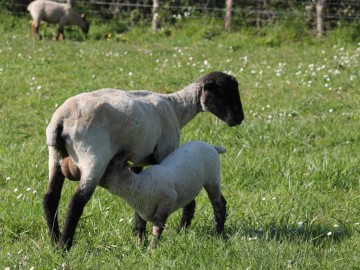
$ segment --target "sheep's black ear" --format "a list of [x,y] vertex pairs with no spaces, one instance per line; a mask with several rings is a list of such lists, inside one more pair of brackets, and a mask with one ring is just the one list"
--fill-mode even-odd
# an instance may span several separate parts
[[215,89],[216,87],[216,83],[213,81],[207,81],[209,82],[205,82],[204,85],[203,90],[206,91],[211,91]]
[[83,13],[81,14],[81,18],[86,19],[86,15],[87,14]]

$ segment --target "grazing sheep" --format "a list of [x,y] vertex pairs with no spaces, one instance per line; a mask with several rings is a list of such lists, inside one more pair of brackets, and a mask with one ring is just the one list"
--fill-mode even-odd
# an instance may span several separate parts
[[[236,79],[231,76],[221,72],[214,72],[200,78],[197,82],[191,84],[179,91],[171,94],[160,94],[147,91],[123,91],[112,89],[104,89],[88,93],[83,93],[68,99],[56,110],[46,130],[47,142],[49,150],[49,179],[48,188],[43,201],[48,228],[53,241],[58,242],[62,248],[70,249],[78,222],[85,206],[102,178],[109,163],[117,153],[121,153],[125,156],[129,156],[129,160],[136,165],[143,164],[158,164],[179,145],[181,129],[200,112],[209,111],[230,126],[238,125],[243,121],[244,117]],[[80,181],[69,205],[65,220],[63,232],[60,236],[57,212],[64,178],[68,174],[72,180],[79,178],[76,174],[80,176]],[[72,161],[66,164],[75,164],[75,175],[69,170],[62,170],[61,161],[70,155]]]
[[130,169],[127,168],[124,155],[118,154],[110,163],[107,170],[99,184],[112,193],[121,197],[132,207],[136,210],[137,215],[135,219],[135,231],[139,244],[143,241],[145,235],[146,225],[146,221],[152,222],[152,232],[153,238],[151,242],[151,247],[155,248],[158,241],[164,228],[166,221],[170,214],[183,207],[183,215],[181,221],[180,227],[188,227],[193,217],[195,209],[195,198],[203,187],[204,187],[212,204],[214,211],[216,223],[216,233],[222,233],[224,229],[224,224],[226,217],[226,201],[221,193],[220,180],[220,170],[221,166],[220,161],[219,154],[225,152],[225,148],[221,147],[217,147],[201,141],[192,141],[183,144],[168,156],[158,165],[152,166],[138,174],[133,173]]
[[58,25],[56,40],[60,39],[63,40],[64,38],[64,26],[71,25],[77,25],[81,28],[84,33],[88,33],[89,29],[89,23],[86,18],[85,14],[80,15],[76,13],[72,10],[70,0],[66,3],[59,3],[51,1],[43,0],[38,0],[31,2],[27,8],[31,15],[33,19],[32,26],[32,32],[35,37],[40,37],[39,32],[39,27],[41,20],[50,23],[57,23]]

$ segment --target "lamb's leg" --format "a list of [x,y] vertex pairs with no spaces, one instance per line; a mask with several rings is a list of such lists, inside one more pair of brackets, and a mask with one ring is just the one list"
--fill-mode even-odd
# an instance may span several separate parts
[[[141,245],[146,239],[146,226],[147,222],[140,217],[138,213],[139,212],[135,212],[134,219],[134,232],[136,236],[136,239],[137,245]],[[143,169],[143,167],[132,167],[131,169],[134,173],[139,174]]]
[[224,225],[227,217],[226,206],[227,203],[225,199],[221,193],[220,188],[219,186],[205,186],[205,188],[208,194],[208,196],[211,202],[213,207],[216,224],[216,232],[220,234],[224,231]]
[[152,218],[152,236],[153,236],[152,240],[150,244],[151,248],[156,248],[158,242],[165,227],[165,224],[167,219],[171,213],[172,209],[174,209],[175,201],[176,203],[177,194],[175,190],[167,190],[167,194],[163,193],[161,202],[157,205],[155,212],[155,213]]
[[55,243],[59,242],[60,237],[60,233],[58,221],[58,209],[59,201],[61,196],[61,192],[64,181],[64,176],[61,171],[59,161],[61,158],[61,153],[54,148],[49,147],[49,181],[47,191],[43,199],[43,204],[45,215],[46,220],[51,239]]
[[152,240],[150,244],[151,248],[154,249],[157,247],[157,244],[160,239],[162,233],[165,227],[165,224],[168,217],[168,214],[163,214],[159,215],[156,215],[154,218],[152,229]]
[[183,206],[183,211],[181,220],[180,225],[180,229],[187,228],[191,225],[191,222],[194,216],[196,204],[195,200],[192,200],[189,204],[184,207]]
[[141,218],[137,212],[135,212],[134,223],[134,232],[136,236],[138,245],[142,244],[146,238],[146,224],[147,222]]
[[227,213],[226,206],[227,202],[221,193],[221,200],[220,202],[215,204],[214,209],[216,224],[216,232],[219,233],[223,233],[224,229],[224,225],[227,217]]

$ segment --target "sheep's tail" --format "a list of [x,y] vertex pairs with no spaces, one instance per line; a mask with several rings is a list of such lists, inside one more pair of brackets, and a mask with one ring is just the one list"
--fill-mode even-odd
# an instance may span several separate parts
[[58,118],[52,119],[46,130],[46,142],[48,146],[51,146],[56,148],[61,151],[61,152],[66,153],[65,141],[63,137],[62,138],[63,126],[63,121],[62,116]]
[[226,152],[226,148],[222,146],[213,146],[219,154],[222,154]]

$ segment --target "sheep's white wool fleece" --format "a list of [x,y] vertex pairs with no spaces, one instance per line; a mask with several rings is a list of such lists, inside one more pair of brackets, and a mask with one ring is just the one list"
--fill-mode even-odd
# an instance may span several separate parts
[[195,82],[182,90],[168,95],[155,93],[148,91],[124,91],[112,89],[104,89],[88,93],[83,93],[68,99],[63,105],[58,108],[54,114],[46,132],[48,146],[56,146],[57,128],[62,125],[61,137],[65,140],[66,149],[80,170],[82,175],[90,175],[94,173],[87,170],[92,164],[96,164],[96,168],[92,168],[97,174],[102,175],[109,161],[116,154],[121,152],[130,153],[130,160],[136,164],[148,163],[148,159],[153,152],[155,159],[160,161],[179,145],[180,135],[180,129],[201,110],[197,107],[199,97],[198,86]]
[[66,20],[67,17],[70,20],[72,20],[73,12],[71,8],[71,5],[67,3],[58,3],[53,1],[37,0],[38,1],[34,1],[29,4],[28,9],[34,18],[34,20],[43,20],[50,23],[59,23],[60,20]]

